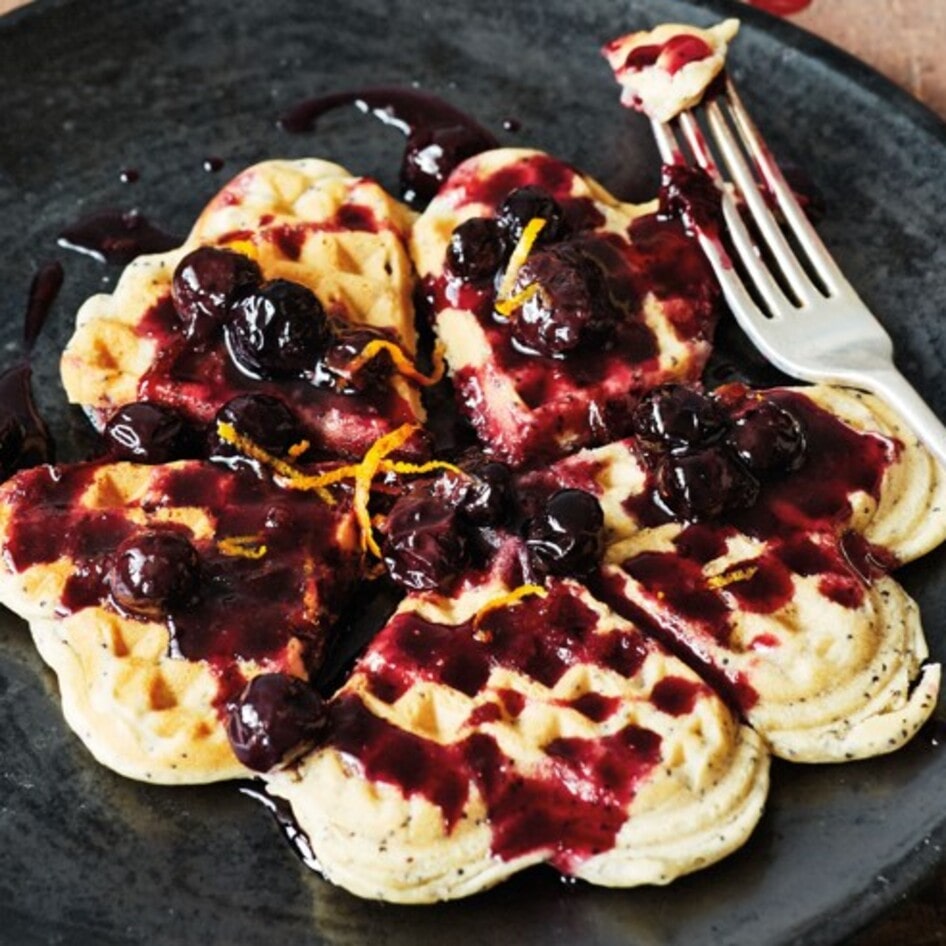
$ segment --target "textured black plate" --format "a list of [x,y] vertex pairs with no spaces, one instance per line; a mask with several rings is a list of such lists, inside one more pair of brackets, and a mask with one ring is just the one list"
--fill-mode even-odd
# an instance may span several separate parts
[[[67,448],[85,423],[65,409],[56,366],[76,307],[85,295],[114,283],[115,270],[56,249],[56,232],[84,211],[136,206],[163,226],[181,233],[228,173],[265,157],[315,155],[331,158],[394,187],[401,139],[350,109],[327,117],[314,135],[291,138],[273,124],[282,108],[312,94],[369,84],[417,82],[470,112],[509,142],[540,146],[576,162],[625,197],[652,192],[658,169],[645,124],[624,112],[598,46],[621,31],[670,19],[707,23],[723,14],[742,14],[745,26],[733,52],[734,71],[778,154],[804,166],[826,196],[830,211],[822,230],[849,276],[894,334],[901,364],[942,413],[946,407],[943,360],[946,248],[940,236],[946,213],[946,133],[936,119],[868,70],[783,23],[723,0],[582,0],[495,0],[439,5],[422,0],[270,1],[252,4],[221,0],[41,2],[0,21],[0,343],[15,339],[30,277],[40,262],[59,253],[67,268],[67,283],[37,354],[39,397]],[[97,766],[61,721],[54,682],[32,650],[23,624],[3,612],[0,628],[0,940],[16,944],[235,943],[416,944],[448,936],[453,944],[763,944],[834,942],[866,922],[939,860],[946,833],[946,754],[926,733],[897,755],[867,763],[809,768],[775,765],[769,809],[751,842],[728,861],[663,889],[611,891],[561,883],[551,871],[536,871],[472,901],[429,908],[398,908],[357,901],[303,869],[264,810],[229,786],[172,790],[133,784]],[[939,553],[901,574],[923,609],[934,656],[946,658],[946,556]],[[201,162],[212,155],[226,159],[222,174],[207,174]],[[119,183],[125,168],[138,169],[138,184]],[[501,132],[506,117],[522,122],[516,134]]]

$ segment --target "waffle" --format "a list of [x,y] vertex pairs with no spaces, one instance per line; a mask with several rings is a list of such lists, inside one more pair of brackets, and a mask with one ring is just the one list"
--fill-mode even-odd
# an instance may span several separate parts
[[[637,393],[669,380],[697,380],[709,354],[718,290],[697,248],[675,222],[658,217],[656,202],[638,206],[618,201],[593,180],[540,152],[521,149],[502,149],[479,154],[458,167],[414,226],[411,243],[414,261],[433,307],[436,333],[443,344],[460,411],[468,417],[486,450],[515,465],[533,464],[591,443],[614,439],[608,417],[622,412]],[[452,275],[444,262],[454,228],[473,217],[493,217],[508,192],[523,186],[539,186],[554,196],[562,207],[572,234],[563,242],[606,260],[608,292],[621,308],[612,318],[618,340],[600,344],[585,344],[559,358],[520,353],[512,334],[511,322],[522,315],[496,316],[496,286],[471,287]]]
[[[254,674],[276,670],[305,678],[322,658],[331,619],[348,599],[360,562],[357,525],[347,502],[330,507],[310,498],[302,499],[267,482],[197,461],[182,461],[171,465],[85,464],[60,468],[40,467],[20,473],[0,487],[0,601],[28,622],[39,653],[57,674],[65,718],[99,761],[127,777],[168,784],[206,782],[248,775],[230,749],[224,725],[226,703]],[[120,540],[155,528],[186,536],[200,556],[201,586],[197,599],[161,620],[129,613],[113,600],[108,577]]]
[[[599,494],[611,540],[601,592],[621,612],[642,618],[645,627],[683,653],[736,702],[776,755],[797,761],[823,762],[865,757],[894,750],[909,739],[935,708],[941,668],[926,663],[927,649],[916,605],[886,572],[927,552],[946,538],[946,498],[943,471],[888,407],[871,395],[835,387],[817,386],[782,393],[801,399],[844,423],[836,429],[826,426],[811,446],[819,454],[787,481],[796,485],[775,488],[759,502],[780,523],[777,531],[750,515],[689,527],[679,522],[647,523],[648,468],[633,440],[579,453],[546,471],[524,477],[524,487],[540,495],[567,485]],[[819,491],[848,451],[856,450],[857,438],[872,445],[883,474],[874,487]]]
[[602,51],[622,88],[622,103],[646,114],[657,121],[667,122],[701,101],[707,89],[724,68],[728,45],[737,36],[739,20],[729,19],[708,29],[679,24],[663,24],[650,31],[635,32],[619,38],[607,44]]
[[155,401],[181,409],[194,421],[207,423],[227,399],[250,390],[282,397],[300,416],[312,441],[336,454],[359,457],[376,438],[404,423],[424,418],[417,388],[398,373],[391,376],[387,389],[374,396],[332,394],[303,381],[276,382],[251,379],[233,367],[222,342],[194,358],[183,336],[169,294],[176,264],[190,251],[205,244],[235,249],[256,259],[266,279],[284,279],[306,286],[316,294],[328,315],[341,323],[383,330],[411,359],[416,347],[412,300],[413,278],[405,243],[413,215],[370,179],[354,177],[337,165],[316,158],[292,161],[270,160],[247,169],[227,184],[202,212],[183,247],[163,254],[139,257],[125,269],[113,293],[94,295],[80,307],[75,331],[61,358],[61,372],[68,399],[84,408],[98,428],[102,428],[117,408],[137,400]]
[[551,582],[546,595],[510,600],[502,584],[467,585],[453,598],[410,596],[375,640],[331,703],[332,738],[295,768],[268,774],[268,791],[289,801],[325,877],[361,896],[403,903],[422,903],[471,895],[530,865],[548,861],[564,873],[610,887],[665,882],[717,860],[743,843],[760,816],[768,786],[768,756],[760,741],[691,670],[569,580]]

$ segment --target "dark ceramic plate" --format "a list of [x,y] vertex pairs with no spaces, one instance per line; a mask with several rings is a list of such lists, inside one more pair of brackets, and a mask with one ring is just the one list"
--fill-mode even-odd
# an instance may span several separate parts
[[[583,0],[478,0],[477,4],[395,0],[224,2],[220,0],[43,2],[0,20],[0,266],[3,343],[15,339],[31,275],[43,260],[61,255],[67,282],[37,353],[38,394],[67,454],[75,449],[85,422],[65,409],[56,364],[81,298],[115,283],[116,269],[56,250],[56,233],[84,211],[136,206],[166,228],[181,233],[227,174],[266,156],[327,156],[396,188],[399,136],[350,110],[332,114],[309,136],[280,133],[273,121],[285,107],[313,94],[362,85],[418,83],[476,116],[508,142],[540,146],[578,163],[622,196],[652,193],[658,169],[645,124],[624,112],[598,46],[621,31],[667,19],[707,23],[722,15],[742,14],[745,26],[733,52],[734,71],[779,156],[804,166],[826,197],[829,211],[822,230],[845,270],[894,334],[901,364],[942,413],[945,409],[943,313],[946,308],[946,246],[939,236],[946,213],[946,133],[937,120],[873,73],[788,25],[723,0]],[[868,921],[939,861],[946,832],[946,754],[927,733],[890,759],[806,769],[776,764],[768,813],[749,844],[722,864],[663,889],[611,891],[564,884],[550,871],[537,870],[469,902],[426,908],[400,908],[360,902],[323,882],[296,860],[266,812],[231,786],[170,790],[131,783],[96,765],[60,718],[54,682],[32,649],[23,623],[3,612],[0,651],[0,940],[15,944],[232,943],[416,944],[447,936],[457,946],[486,943],[763,944],[835,942]],[[934,656],[946,658],[946,556],[938,553],[901,574],[922,607]],[[210,156],[226,160],[221,174],[202,170]],[[141,175],[134,185],[119,182],[128,167]],[[522,123],[516,134],[501,131],[507,117]]]

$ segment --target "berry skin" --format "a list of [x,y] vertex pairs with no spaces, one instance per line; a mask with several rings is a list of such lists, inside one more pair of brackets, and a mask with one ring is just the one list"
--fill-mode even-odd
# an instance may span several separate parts
[[150,530],[130,536],[121,543],[116,551],[114,561],[106,579],[112,598],[121,609],[137,616],[152,619],[162,619],[173,606],[186,604],[193,599],[198,584],[199,562],[197,551],[185,536],[175,531]]
[[551,243],[566,236],[568,229],[562,207],[549,192],[538,186],[531,185],[511,190],[497,211],[497,220],[505,235],[510,250],[517,244],[530,220],[537,218],[544,219],[545,223],[536,240],[537,245]]
[[604,336],[615,317],[609,301],[604,275],[593,259],[572,243],[561,243],[533,252],[518,272],[514,292],[531,291],[511,323],[512,336],[522,348],[546,357],[562,357],[585,341]]
[[236,701],[228,705],[227,731],[231,746],[238,760],[254,771],[265,772],[282,763],[287,763],[318,742],[327,728],[328,718],[325,704],[317,692],[301,679],[280,673],[266,673],[254,677],[246,686]]
[[472,218],[457,226],[453,232],[447,249],[446,264],[448,270],[454,275],[475,284],[485,284],[492,280],[503,264],[507,251],[503,232],[496,221],[488,218]]
[[728,421],[722,409],[715,400],[691,388],[676,384],[667,384],[647,393],[639,402],[632,415],[632,426],[639,439],[654,449],[664,449],[676,452],[691,449],[712,442],[722,434],[726,428]]
[[114,459],[147,464],[161,464],[188,457],[194,453],[194,432],[180,413],[170,407],[145,401],[124,405],[110,419],[103,433],[109,455]]
[[715,518],[730,510],[751,507],[758,496],[758,481],[722,446],[711,446],[683,454],[665,454],[657,463],[655,474],[658,495],[670,512],[685,520],[698,520]]
[[459,504],[459,511],[466,521],[477,527],[497,527],[503,525],[509,517],[513,503],[512,473],[510,467],[499,461],[482,458],[464,465],[465,471],[473,477]]
[[240,435],[248,439],[271,455],[278,457],[287,457],[290,447],[303,440],[303,434],[291,409],[277,397],[261,394],[248,394],[235,397],[220,408],[210,429],[208,439],[208,454],[213,457],[229,458],[239,455],[239,450],[219,437],[217,429],[219,422],[231,424]]
[[324,309],[315,295],[306,286],[278,278],[242,294],[230,305],[226,333],[231,355],[239,367],[251,376],[272,379],[296,377],[315,370],[318,359],[330,341],[331,331]]
[[565,489],[557,492],[550,497],[545,509],[527,523],[526,544],[533,565],[540,574],[580,577],[589,573],[599,564],[603,550],[603,536],[604,516],[599,502],[592,494],[576,489]]
[[226,249],[206,246],[197,249],[186,255],[177,266],[172,281],[172,300],[189,337],[205,338],[224,323],[231,303],[240,292],[262,283],[262,274],[257,263],[249,257]]
[[801,424],[794,414],[772,401],[764,399],[736,418],[727,437],[727,443],[738,458],[754,473],[764,475],[787,473],[798,469],[804,463],[807,447],[805,434]]
[[426,590],[443,589],[467,561],[467,535],[460,522],[457,508],[451,503],[420,489],[403,495],[392,508],[387,521],[387,534],[382,548],[384,560],[391,578],[399,584],[411,590]]

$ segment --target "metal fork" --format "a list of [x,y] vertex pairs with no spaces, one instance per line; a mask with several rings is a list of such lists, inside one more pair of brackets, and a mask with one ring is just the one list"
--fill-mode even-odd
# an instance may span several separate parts
[[[732,81],[727,76],[724,93],[703,104],[708,130],[732,178],[732,186],[726,182],[694,113],[684,111],[675,122],[695,162],[707,172],[722,192],[722,212],[738,261],[752,283],[758,305],[716,234],[695,226],[701,246],[720,283],[725,298],[741,327],[760,351],[783,372],[802,380],[841,384],[867,390],[881,397],[899,412],[942,465],[946,468],[946,427],[894,365],[892,340],[845,278],[808,219],[740,99]],[[688,163],[673,124],[651,123],[664,163]],[[778,270],[774,272],[760,252],[733,197],[733,184]],[[804,253],[798,254],[784,234],[782,225]],[[769,206],[774,200],[784,221],[781,225]]]

